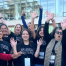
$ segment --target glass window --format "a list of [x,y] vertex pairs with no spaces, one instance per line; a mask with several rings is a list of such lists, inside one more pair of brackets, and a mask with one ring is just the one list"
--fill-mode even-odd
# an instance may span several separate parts
[[55,0],[48,0],[48,11],[50,11],[50,12],[55,14]]
[[3,5],[8,5],[9,3],[9,1],[7,1],[3,3],[5,4]]
[[3,2],[0,2],[0,12],[2,15],[3,17],[4,15],[4,9]]
[[21,0],[21,12],[24,11],[25,11],[25,16],[24,14],[25,20],[27,18],[26,7],[27,1],[25,0]]
[[35,10],[34,9],[33,2],[33,0],[27,0],[26,8],[27,18],[28,19],[32,18],[31,17],[31,11]]
[[2,13],[2,17],[3,16],[5,20],[20,20],[21,18],[21,12],[24,11],[25,11],[25,16],[24,14],[25,18],[26,19],[30,19],[31,17],[31,11],[37,10],[35,11],[37,11],[37,15],[39,15],[39,7],[42,6],[43,10],[43,12],[42,17],[45,18],[46,16],[45,11],[46,13],[46,10],[50,11],[51,13],[55,13],[55,16],[58,17],[62,16],[66,16],[66,0],[0,0],[0,13]]
[[20,10],[21,12],[20,0],[15,0],[15,19],[18,20],[20,19],[20,15],[21,13]]
[[56,0],[56,17],[63,16],[63,0]]
[[0,0],[1,3],[3,0]]
[[15,2],[20,3],[20,0],[15,0]]
[[3,2],[0,2],[0,6],[3,6]]
[[39,15],[39,10],[40,4],[40,0],[34,0],[34,11],[35,9],[37,11],[37,15]]
[[66,16],[66,0],[64,0],[64,10],[63,15]]
[[10,20],[14,20],[15,18],[15,10],[14,3],[15,5],[14,1],[10,1],[9,3],[9,6],[10,10],[9,8],[10,14],[9,13]]
[[66,17],[66,12],[62,12],[64,13],[64,17]]
[[9,20],[9,5],[4,5],[4,18],[5,20]]
[[45,11],[46,13],[47,7],[47,0],[41,0],[41,5],[43,9],[43,18],[47,17],[46,16]]

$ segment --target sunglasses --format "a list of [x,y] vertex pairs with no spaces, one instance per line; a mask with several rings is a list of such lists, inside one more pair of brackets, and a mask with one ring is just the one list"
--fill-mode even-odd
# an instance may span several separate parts
[[57,31],[54,33],[62,35],[62,32]]

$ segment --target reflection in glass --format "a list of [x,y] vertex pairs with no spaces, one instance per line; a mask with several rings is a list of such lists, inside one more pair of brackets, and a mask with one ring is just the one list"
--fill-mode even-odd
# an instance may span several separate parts
[[[2,15],[3,17],[4,13],[4,11],[3,8],[4,10],[3,2],[1,2],[0,5],[0,12]],[[2,1],[3,0],[1,0],[1,1]]]
[[20,0],[19,1],[19,2],[17,2],[18,0],[15,2],[15,19],[18,20],[20,19],[20,14],[21,12],[20,13],[21,8],[20,5]]
[[0,6],[0,13],[2,14],[2,18],[4,16],[4,12],[3,8],[4,10],[3,6]]
[[9,3],[9,1],[5,2],[4,1],[4,5],[8,5]]
[[9,5],[4,5],[4,18],[5,20],[9,20]]
[[66,12],[64,12],[64,17],[66,17]]
[[10,11],[9,9],[10,12],[9,15],[10,20],[14,20],[15,18],[15,10],[14,3],[15,5],[14,1],[10,1],[9,4]]
[[21,0],[21,12],[24,11],[25,11],[25,15],[24,16],[26,20],[27,17],[26,8],[27,0]]
[[26,16],[27,14],[27,19],[30,19],[31,17],[31,12],[32,12],[34,8],[33,4],[33,0],[28,0],[26,6],[26,14],[27,12]]
[[0,0],[0,2],[3,2],[3,0]]
[[46,13],[47,7],[47,0],[41,0],[41,5],[43,9],[43,18],[47,17],[46,16],[45,11]]
[[0,2],[0,6],[3,6],[3,1],[1,4]]
[[66,16],[66,0],[64,0],[64,11],[63,15]]
[[[3,17],[4,13],[4,9],[3,2],[0,2],[0,12],[2,15]],[[3,0],[1,0],[1,1],[2,1]]]
[[20,0],[15,0],[15,2],[20,2]]
[[38,11],[37,12],[37,15],[39,15],[39,12],[40,0],[34,0],[34,10]]
[[56,0],[56,15],[57,17],[62,16],[63,16],[63,0]]
[[18,7],[21,5],[15,4],[15,18],[17,21],[20,17],[20,11],[19,13],[20,8]]
[[[66,0],[4,0],[4,3],[3,0],[0,0],[0,13],[2,13],[2,17],[3,16],[5,20],[17,20],[21,19],[21,12],[24,11],[25,11],[25,16],[24,14],[25,18],[26,19],[30,19],[31,17],[31,11],[37,10],[35,11],[37,11],[37,15],[39,15],[39,7],[42,6],[43,10],[43,15],[42,13],[43,18],[46,17],[46,13],[45,15],[46,10],[50,11],[51,13],[55,13],[56,15],[56,17],[65,16],[66,16]],[[63,3],[64,1],[64,5]]]

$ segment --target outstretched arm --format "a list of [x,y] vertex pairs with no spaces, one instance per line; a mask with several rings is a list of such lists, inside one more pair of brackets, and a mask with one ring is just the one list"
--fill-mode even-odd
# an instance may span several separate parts
[[0,59],[7,61],[11,60],[12,58],[13,60],[12,55],[13,54],[10,54],[0,53]]
[[44,38],[47,43],[49,43],[49,42],[51,39],[51,37],[49,33],[49,22],[47,20],[44,27]]
[[33,38],[34,40],[36,36],[34,26],[34,20],[37,16],[36,13],[38,12],[34,11],[31,15],[31,30]]
[[42,18],[42,11],[43,11],[42,7],[39,7],[40,12],[38,24],[38,27],[41,26]]
[[17,57],[21,56],[22,52],[18,52],[17,54],[10,54],[0,53],[0,59],[7,61],[11,60],[12,59],[19,58]]
[[47,17],[48,15],[47,20],[44,27],[44,37],[47,43],[52,39],[51,35],[49,33],[49,21],[54,18],[54,14],[47,11],[46,10]]
[[25,11],[23,11],[22,13],[21,20],[22,18],[22,22],[25,28],[28,29],[26,22],[24,18]]

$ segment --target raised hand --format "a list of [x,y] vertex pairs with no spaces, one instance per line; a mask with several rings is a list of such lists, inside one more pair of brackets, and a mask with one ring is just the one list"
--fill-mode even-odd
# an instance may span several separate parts
[[19,57],[20,55],[21,57],[22,52],[21,51],[16,54],[12,54],[12,58],[14,59]]
[[33,14],[31,11],[31,16],[33,19],[37,17],[39,15],[35,15],[38,13],[35,11],[33,11]]
[[64,19],[63,22],[61,22],[62,29],[65,30],[66,28],[66,19]]
[[25,13],[25,12],[24,10],[22,13],[22,17]]
[[45,12],[47,16],[47,20],[49,20],[53,19],[55,14],[53,13],[51,13],[47,11]]
[[15,39],[11,37],[10,39],[10,43],[12,47],[16,46],[17,45],[17,41],[15,40],[13,40]]
[[41,38],[40,37],[39,42],[37,39],[37,45],[41,46],[43,42]]

